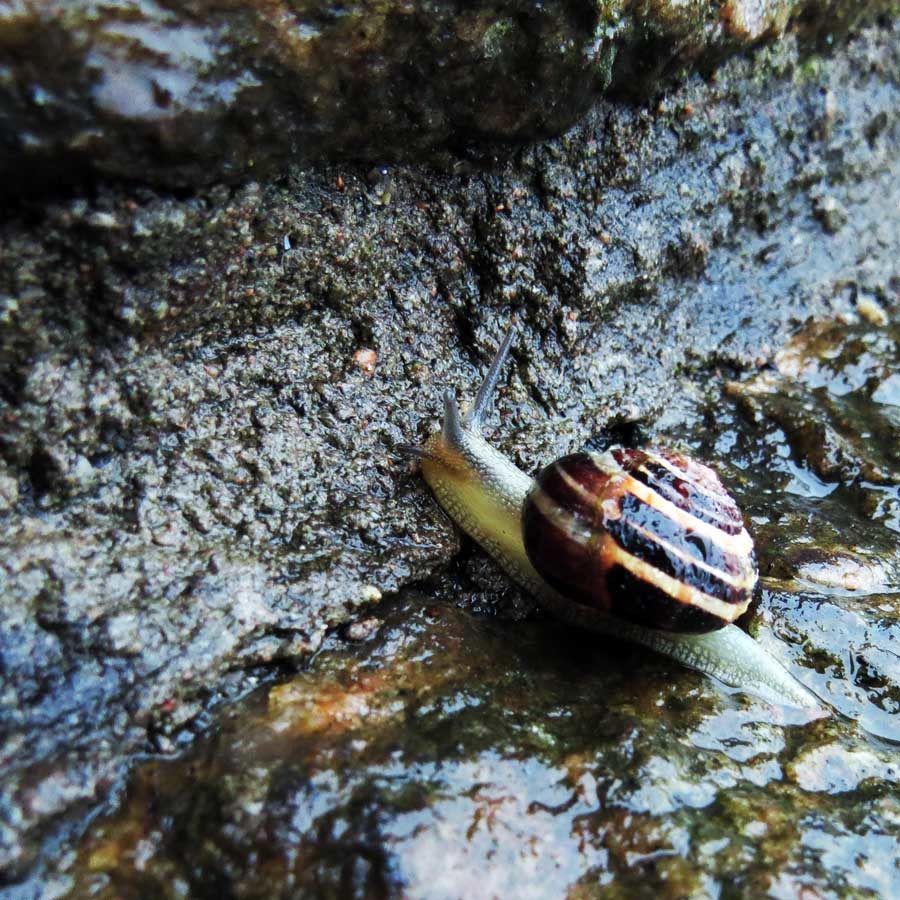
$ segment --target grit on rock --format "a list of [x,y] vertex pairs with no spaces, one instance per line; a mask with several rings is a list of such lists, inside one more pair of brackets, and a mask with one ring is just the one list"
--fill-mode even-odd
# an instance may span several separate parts
[[203,188],[182,197],[141,186],[105,184],[15,207],[0,227],[0,761],[0,870],[9,881],[26,876],[45,839],[63,860],[67,832],[121,777],[134,753],[177,751],[205,729],[213,705],[248,691],[279,662],[302,660],[319,647],[327,631],[450,563],[460,542],[397,446],[420,441],[437,420],[442,389],[471,390],[513,314],[522,326],[511,377],[497,404],[505,425],[497,443],[525,472],[588,441],[611,423],[652,422],[671,405],[676,379],[701,383],[761,365],[805,318],[863,309],[896,310],[898,275],[898,33],[885,25],[867,29],[827,57],[801,57],[792,38],[724,66],[708,82],[694,76],[649,107],[602,102],[566,134],[490,163],[447,171],[410,163],[370,177],[368,166],[292,167],[275,180]]

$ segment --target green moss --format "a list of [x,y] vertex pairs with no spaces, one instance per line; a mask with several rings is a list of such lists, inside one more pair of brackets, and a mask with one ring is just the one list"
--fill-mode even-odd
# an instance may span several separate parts
[[828,65],[826,59],[819,55],[815,54],[810,54],[797,65],[795,72],[795,81],[799,84],[817,83],[821,82],[827,71]]

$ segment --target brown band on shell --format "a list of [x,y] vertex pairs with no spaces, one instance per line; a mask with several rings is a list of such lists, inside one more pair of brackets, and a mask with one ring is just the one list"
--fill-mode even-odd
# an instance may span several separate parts
[[597,590],[597,555],[596,548],[598,529],[581,515],[568,513],[543,490],[537,487],[525,502],[522,519],[523,539],[529,558],[539,573],[564,596],[584,604],[606,609],[606,600]]
[[617,459],[610,453],[599,456],[573,453],[543,470],[523,509],[523,537],[531,562],[552,585],[572,599],[610,612],[623,619],[677,631],[707,631],[735,620],[747,607],[756,578],[751,539],[741,526],[740,514],[710,469],[693,463],[692,484],[677,496],[701,495],[706,470],[712,477],[711,492],[724,494],[726,503],[714,496],[712,505],[738,523],[738,533],[715,526],[711,520],[719,515],[696,516],[623,468],[622,464],[668,468],[642,451],[622,451]]
[[617,566],[607,573],[607,584],[612,603],[609,613],[617,618],[654,628],[686,634],[710,632],[726,624],[717,617],[697,607],[673,604],[669,595],[653,585],[649,585],[623,567]]

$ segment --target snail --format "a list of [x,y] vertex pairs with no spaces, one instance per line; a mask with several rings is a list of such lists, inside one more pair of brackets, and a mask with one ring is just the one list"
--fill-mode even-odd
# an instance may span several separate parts
[[613,447],[601,454],[571,454],[549,465],[533,480],[485,440],[481,429],[515,335],[512,327],[502,342],[471,405],[462,414],[453,391],[445,391],[443,424],[418,451],[422,474],[439,503],[459,527],[483,547],[501,568],[555,616],[576,625],[642,644],[732,686],[786,706],[819,707],[817,699],[757,643],[733,623],[748,607],[757,576],[752,539],[744,527],[738,507],[710,468],[672,450]]

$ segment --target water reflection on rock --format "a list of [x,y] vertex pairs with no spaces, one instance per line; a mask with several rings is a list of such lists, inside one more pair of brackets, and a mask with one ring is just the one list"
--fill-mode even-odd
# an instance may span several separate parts
[[[679,896],[730,884],[745,890],[766,890],[780,881],[816,884],[821,876],[803,848],[824,796],[840,794],[842,830],[861,853],[884,861],[869,823],[880,821],[868,800],[879,794],[890,808],[896,773],[889,754],[838,718],[808,722],[804,714],[720,691],[710,681],[631,648],[617,648],[541,619],[513,626],[479,620],[450,605],[423,610],[420,599],[395,604],[378,639],[348,651],[334,645],[309,672],[259,695],[224,718],[220,733],[178,761],[154,761],[141,768],[118,814],[96,826],[80,852],[75,874],[78,891],[96,890],[100,896],[136,896],[142,891],[176,892],[177,883],[202,897],[213,881],[236,895],[269,896],[296,891],[319,895],[504,896],[541,897],[594,891],[600,885]],[[872,878],[895,879],[887,863]]]

